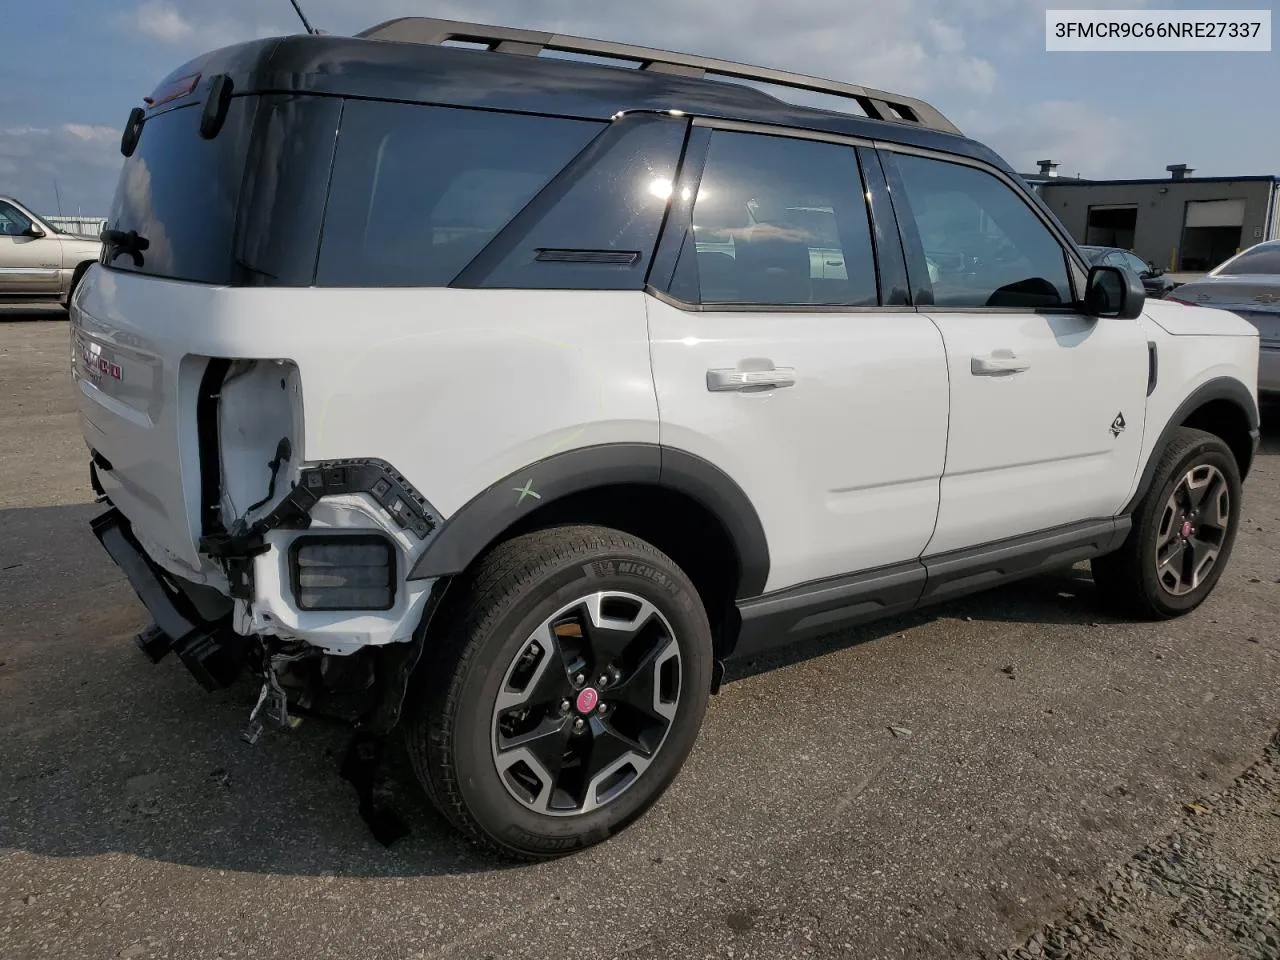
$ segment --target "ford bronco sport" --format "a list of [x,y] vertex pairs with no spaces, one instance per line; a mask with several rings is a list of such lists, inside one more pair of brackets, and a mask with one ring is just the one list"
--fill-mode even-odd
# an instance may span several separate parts
[[[73,300],[75,374],[94,487],[109,508],[92,526],[155,620],[137,642],[154,659],[172,651],[211,689],[247,670],[262,683],[250,734],[311,712],[347,718],[365,738],[351,763],[375,762],[382,737],[399,730],[428,796],[472,840],[512,857],[552,857],[604,839],[641,814],[677,776],[727,664],[809,637],[1090,558],[1100,601],[1140,618],[1172,618],[1198,607],[1222,575],[1240,523],[1241,491],[1258,439],[1258,330],[1231,313],[1147,300],[1136,276],[1086,262],[1063,227],[1002,160],[920,101],[853,85],[663,51],[528,31],[402,18],[351,37],[301,36],[254,41],[206,54],[174,72],[130,117],[121,140],[125,161],[101,258]],[[788,105],[750,82],[838,96],[842,111]]]

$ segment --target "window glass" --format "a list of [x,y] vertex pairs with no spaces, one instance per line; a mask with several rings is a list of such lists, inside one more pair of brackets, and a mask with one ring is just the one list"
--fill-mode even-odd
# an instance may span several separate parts
[[1121,255],[1127,267],[1140,276],[1149,271],[1149,265],[1134,254],[1126,252]]
[[1072,299],[1064,252],[1054,235],[1010,187],[993,175],[971,166],[897,153],[894,159],[901,173],[907,200],[923,245],[936,305],[967,307],[1047,307],[1069,303]]
[[31,221],[10,204],[0,202],[0,235],[15,236],[20,236],[32,225]]
[[1280,243],[1267,243],[1257,245],[1244,253],[1222,273],[1226,275],[1256,275],[1263,274],[1280,275]]
[[454,283],[458,285],[536,289],[641,289],[672,190],[687,120],[637,113],[617,121],[568,167],[557,183],[540,195]]
[[223,127],[211,141],[198,134],[202,108],[198,105],[181,107],[146,119],[136,151],[124,162],[108,226],[123,232],[135,231],[148,242],[144,251],[108,246],[103,261],[112,268],[178,279],[212,283],[232,282],[234,227],[250,138],[250,128],[257,103],[257,97],[232,97]]
[[854,149],[815,141],[733,132],[718,131],[713,134],[693,212],[693,243],[686,241],[673,286],[687,296],[694,290],[702,303],[874,305],[878,302],[876,275],[865,195]]
[[515,215],[603,128],[601,123],[383,102],[349,101],[345,109],[330,190],[316,280],[321,286],[446,286]]

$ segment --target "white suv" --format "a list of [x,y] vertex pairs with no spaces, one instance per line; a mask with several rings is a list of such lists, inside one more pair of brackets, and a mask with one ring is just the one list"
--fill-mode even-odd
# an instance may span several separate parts
[[[73,306],[77,384],[94,485],[111,507],[93,527],[156,620],[138,642],[155,659],[173,649],[207,687],[227,684],[245,667],[263,683],[254,722],[312,711],[351,720],[366,814],[376,807],[367,769],[389,731],[403,732],[424,788],[447,817],[474,840],[513,857],[550,857],[602,840],[642,813],[677,776],[726,664],[813,635],[1091,558],[1101,601],[1144,618],[1176,617],[1199,605],[1223,573],[1239,524],[1242,486],[1258,441],[1258,330],[1233,314],[1147,300],[1135,276],[1085,263],[1063,228],[1004,162],[924,103],[876,90],[680,54],[515,30],[409,18],[348,38],[304,36],[258,41],[211,53],[174,72],[130,118],[121,143],[126,159],[102,263],[87,275]],[[800,107],[709,73],[843,96],[847,114]],[[638,62],[639,70],[536,55],[549,49]]]

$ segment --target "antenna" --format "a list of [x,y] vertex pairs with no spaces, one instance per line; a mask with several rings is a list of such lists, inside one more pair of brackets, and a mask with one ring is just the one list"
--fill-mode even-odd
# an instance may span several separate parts
[[60,193],[56,177],[52,177],[59,217],[63,215],[62,202],[61,203]]
[[305,29],[308,34],[316,35],[320,32],[312,26],[303,12],[298,0],[290,0]]

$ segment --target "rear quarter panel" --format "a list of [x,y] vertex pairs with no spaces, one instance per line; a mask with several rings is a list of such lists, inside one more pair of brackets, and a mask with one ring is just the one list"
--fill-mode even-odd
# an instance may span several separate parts
[[653,385],[643,294],[637,291],[547,291],[416,289],[220,288],[98,270],[81,301],[98,335],[126,342],[139,335],[163,345],[167,376],[176,380],[165,393],[191,407],[172,418],[190,442],[178,438],[188,505],[198,506],[199,477],[194,465],[194,394],[207,357],[293,360],[301,377],[304,435],[294,462],[373,457],[392,463],[446,517],[494,482],[532,462],[569,449],[603,443],[658,442],[657,404]]

